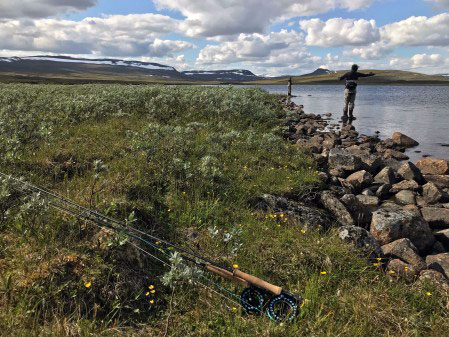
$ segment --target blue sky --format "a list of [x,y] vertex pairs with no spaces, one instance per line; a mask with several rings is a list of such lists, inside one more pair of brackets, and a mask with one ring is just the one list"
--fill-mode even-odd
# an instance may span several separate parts
[[430,73],[449,73],[449,0],[286,0],[272,1],[250,0],[133,0],[66,0],[63,5],[57,0],[3,0],[0,4],[0,56],[43,55],[67,55],[90,58],[109,57],[158,62],[174,66],[182,70],[191,69],[223,69],[246,68],[258,74],[276,75],[305,73],[318,67],[334,69],[346,69],[355,61],[365,68],[383,68],[410,69]]

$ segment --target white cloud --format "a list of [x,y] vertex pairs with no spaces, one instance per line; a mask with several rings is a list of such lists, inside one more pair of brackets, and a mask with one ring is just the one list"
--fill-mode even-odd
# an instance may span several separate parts
[[0,19],[9,18],[43,18],[71,11],[84,10],[95,5],[98,0],[0,0]]
[[449,46],[449,13],[444,13],[429,18],[424,16],[417,17],[413,17],[394,23],[382,27],[381,32],[382,39],[388,43],[393,45],[420,46]]
[[278,20],[287,20],[294,17],[313,15],[330,11],[337,8],[341,8],[349,10],[353,10],[365,7],[371,4],[373,0],[305,0],[301,1],[293,0],[279,0],[273,1],[247,0],[243,1],[239,0],[155,0],[156,5],[160,8],[165,8],[180,11],[186,18],[183,23],[183,29],[188,36],[204,36],[209,37],[225,35],[233,35],[243,33],[263,33],[270,24]]
[[385,44],[381,42],[376,42],[364,47],[354,48],[350,50],[345,50],[344,53],[347,56],[351,56],[360,57],[364,59],[373,60],[378,60],[384,57],[393,51],[393,47]]
[[11,20],[4,22],[0,22],[0,49],[46,52],[70,54],[91,54],[111,56],[163,56],[182,51],[194,47],[191,43],[183,41],[163,40],[160,37],[177,29],[178,21],[166,16],[151,14],[133,14],[131,15],[118,15],[100,18],[87,18],[81,21],[75,21],[51,19],[27,20]]
[[443,72],[445,69],[447,72],[449,65],[449,57],[446,57],[440,54],[416,54],[410,58],[394,58],[390,60],[389,65],[394,68],[409,70],[418,69],[423,70],[424,68],[426,72],[431,73],[436,73]]
[[337,18],[333,18],[324,22],[319,19],[304,20],[300,22],[301,28],[307,33],[306,38],[306,42],[309,46],[332,47],[337,47],[351,45],[357,46],[364,45],[378,41],[380,38],[380,34],[379,30],[376,26],[375,20],[365,20],[363,19],[357,20]]

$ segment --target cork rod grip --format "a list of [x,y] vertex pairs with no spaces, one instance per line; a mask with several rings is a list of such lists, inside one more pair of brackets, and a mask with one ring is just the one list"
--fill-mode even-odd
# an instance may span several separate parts
[[276,295],[280,295],[282,292],[282,288],[271,284],[263,280],[249,274],[239,271],[241,270],[235,269],[233,273],[234,276],[242,279],[256,286],[269,291]]
[[249,287],[249,283],[245,280],[241,278],[236,276],[232,273],[224,269],[214,266],[210,265],[206,265],[206,269],[210,272],[220,276],[236,283],[240,284],[240,285],[245,287]]

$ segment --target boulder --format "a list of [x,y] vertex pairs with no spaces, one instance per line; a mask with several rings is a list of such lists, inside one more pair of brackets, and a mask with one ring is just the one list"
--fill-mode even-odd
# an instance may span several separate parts
[[396,183],[396,178],[395,171],[390,167],[386,167],[383,169],[375,176],[374,181],[375,182],[377,183],[388,184],[392,185]]
[[426,207],[421,209],[422,214],[424,219],[426,220],[433,229],[449,229],[449,209],[444,208]]
[[371,221],[372,216],[372,212],[366,207],[356,198],[354,194],[345,194],[341,199],[341,200],[347,209],[350,213],[356,225],[363,227],[368,227]]
[[334,177],[343,178],[347,175],[346,174],[344,170],[339,168],[332,168],[329,170],[329,174]]
[[371,234],[384,245],[403,238],[408,238],[420,252],[424,252],[432,247],[435,239],[427,222],[423,218],[418,216],[412,212],[401,210],[389,209],[385,208],[374,212],[370,228]]
[[405,281],[410,283],[414,281],[418,275],[418,273],[413,267],[413,266],[404,262],[399,259],[394,259],[389,262],[387,266],[387,275],[392,279],[401,279]]
[[329,164],[332,168],[336,168],[348,171],[355,171],[359,170],[362,166],[362,162],[360,158],[342,149],[338,148],[330,149],[329,156]]
[[384,161],[384,165],[390,167],[396,171],[401,167],[402,163],[399,161],[393,158],[389,159],[385,159]]
[[373,178],[371,174],[364,170],[351,174],[348,178],[347,176],[346,181],[352,185],[355,191],[359,191],[368,186],[373,182]]
[[352,226],[343,226],[338,229],[340,239],[348,243],[352,244],[355,248],[359,249],[367,256],[371,258],[382,257],[382,251],[380,246],[377,240],[366,230],[360,227]]
[[387,149],[383,154],[383,157],[386,159],[390,159],[392,158],[398,160],[408,160],[409,158],[408,156],[401,152],[396,150],[391,149]]
[[434,234],[436,239],[443,244],[443,245],[448,252],[449,250],[449,229],[445,229],[447,230],[444,230],[437,232]]
[[449,278],[449,253],[445,253],[441,254],[435,255],[430,255],[426,257],[426,261],[428,268],[428,269],[432,269],[442,273],[446,278]]
[[380,198],[380,199],[384,199],[388,197],[390,193],[390,191],[392,187],[390,184],[384,184],[378,188],[376,192],[376,196]]
[[379,198],[375,196],[357,195],[357,199],[358,199],[360,203],[366,207],[371,210],[374,210],[379,206],[380,202]]
[[409,162],[402,164],[398,170],[398,174],[407,180],[414,180],[419,183],[425,182],[424,181],[424,179],[420,171],[413,163]]
[[443,198],[443,194],[441,190],[433,183],[428,183],[423,186],[423,196],[427,203],[429,204],[433,204],[437,203]]
[[435,184],[437,186],[442,189],[449,188],[449,175],[425,175],[424,177],[427,182],[431,182]]
[[422,270],[426,269],[427,265],[425,261],[419,255],[418,251],[409,239],[401,239],[388,244],[381,247],[382,251],[385,256],[394,258],[398,258],[407,263],[413,266],[413,267],[418,273]]
[[419,143],[415,140],[406,135],[403,134],[399,132],[395,132],[392,136],[391,138],[396,146],[397,145],[398,145],[402,147],[409,148],[414,147],[419,145]]
[[414,192],[408,190],[404,190],[399,192],[395,195],[395,200],[398,204],[403,205],[414,205],[416,204],[416,200]]
[[416,181],[412,180],[404,180],[399,183],[393,185],[390,191],[391,193],[395,193],[406,190],[411,191],[416,191],[419,189],[419,185]]
[[449,291],[449,282],[447,278],[441,273],[435,270],[432,270],[429,269],[421,271],[418,281],[422,284],[428,283],[432,284],[435,288],[441,289],[445,291]]
[[354,225],[354,221],[351,215],[342,202],[331,193],[326,191],[321,194],[320,200],[325,209],[335,216],[341,224],[346,225]]
[[376,174],[381,169],[386,166],[381,156],[373,154],[368,154],[370,155],[364,155],[359,158],[361,158],[364,169],[372,174]]
[[368,188],[367,188],[363,190],[361,194],[365,196],[374,196],[376,195],[373,191],[372,189]]
[[444,175],[449,174],[449,162],[446,160],[432,159],[429,158],[418,161],[415,165],[420,169],[422,174],[425,175]]

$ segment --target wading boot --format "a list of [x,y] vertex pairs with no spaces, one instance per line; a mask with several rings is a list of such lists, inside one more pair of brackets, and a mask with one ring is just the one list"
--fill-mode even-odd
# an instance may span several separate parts
[[352,120],[356,120],[356,117],[353,116],[353,110],[350,110],[349,113],[349,120],[354,121]]

